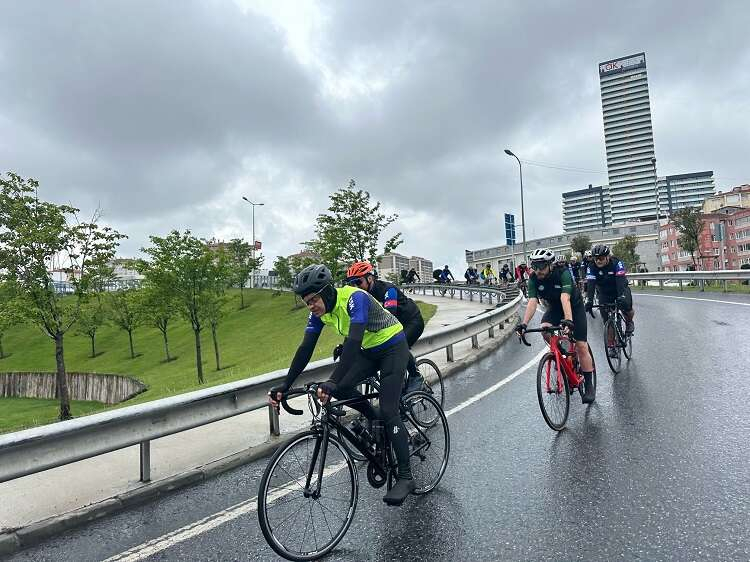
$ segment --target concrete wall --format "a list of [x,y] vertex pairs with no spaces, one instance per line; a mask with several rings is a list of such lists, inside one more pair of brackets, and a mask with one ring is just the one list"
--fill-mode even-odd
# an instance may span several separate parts
[[[146,385],[134,378],[118,375],[83,373],[67,373],[70,396],[72,400],[98,401],[107,404],[115,404],[128,399],[146,390]],[[56,387],[56,373],[7,372],[0,374],[0,397],[21,397],[51,399],[57,398]]]

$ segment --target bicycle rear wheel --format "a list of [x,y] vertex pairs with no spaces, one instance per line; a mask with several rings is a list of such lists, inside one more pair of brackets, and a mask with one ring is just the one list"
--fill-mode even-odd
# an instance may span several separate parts
[[546,353],[540,361],[537,372],[537,392],[539,404],[544,420],[551,429],[559,431],[564,427],[569,414],[570,398],[570,391],[567,378],[562,371],[558,374],[556,359],[554,353]]
[[[300,561],[316,560],[330,552],[343,537],[353,520],[358,498],[358,477],[353,461],[335,436],[329,434],[327,450],[324,459],[322,454],[323,436],[321,431],[311,430],[300,435],[278,450],[271,459],[263,474],[258,495],[258,514],[260,527],[267,542],[277,554],[289,560]],[[321,462],[323,467],[319,496],[317,492]],[[312,476],[309,488],[304,488],[312,465]]]
[[611,318],[608,318],[604,325],[604,346],[606,358],[611,371],[615,374],[619,373],[622,361],[622,348],[620,344],[619,338],[615,324]]
[[624,326],[625,322],[624,316],[621,313],[618,317],[618,331],[620,338],[621,344],[625,357],[629,360],[633,357],[632,347],[632,336],[627,334]]
[[433,396],[442,408],[444,408],[445,399],[444,392],[444,385],[441,371],[435,362],[427,358],[422,357],[416,361],[416,365],[417,369],[422,376],[426,387],[425,391]]
[[435,398],[426,392],[418,391],[409,394],[402,399],[403,410],[405,414],[403,422],[409,435],[411,470],[417,486],[414,493],[418,495],[424,494],[434,489],[441,479],[446,469],[450,452],[450,432],[445,414]]

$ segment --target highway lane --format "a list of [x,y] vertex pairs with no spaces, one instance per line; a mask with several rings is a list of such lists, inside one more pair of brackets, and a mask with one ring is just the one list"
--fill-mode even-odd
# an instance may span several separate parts
[[[737,295],[689,295],[699,301],[636,294],[635,358],[617,377],[609,374],[603,354],[600,320],[589,320],[589,333],[599,372],[597,403],[585,408],[574,394],[567,429],[558,434],[546,428],[536,401],[533,366],[495,392],[451,415],[452,449],[450,466],[438,490],[424,498],[410,498],[401,509],[388,508],[381,502],[382,490],[369,489],[362,473],[359,504],[354,524],[329,560],[564,560],[596,560],[612,558],[659,560],[711,559],[750,560],[750,466],[747,358],[750,329],[750,299]],[[105,560],[253,497],[266,461],[259,461],[195,486],[71,532],[14,556],[12,560]],[[150,550],[152,560],[275,560],[259,531],[256,512],[250,511],[202,533],[185,532],[185,540],[172,544],[163,540]],[[543,348],[537,335],[532,349],[508,342],[503,348],[448,382],[448,409],[471,398],[525,364]]]

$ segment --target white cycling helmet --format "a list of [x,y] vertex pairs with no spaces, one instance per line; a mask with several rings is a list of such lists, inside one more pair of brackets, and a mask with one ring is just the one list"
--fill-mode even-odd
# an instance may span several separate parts
[[578,259],[576,255],[575,254],[571,256],[570,259],[571,262],[577,262]]
[[530,260],[532,263],[537,262],[545,262],[550,263],[555,260],[555,254],[551,250],[544,248],[540,248],[533,251],[530,256]]
[[586,250],[584,253],[584,257],[588,258],[592,257],[592,253],[591,250]]

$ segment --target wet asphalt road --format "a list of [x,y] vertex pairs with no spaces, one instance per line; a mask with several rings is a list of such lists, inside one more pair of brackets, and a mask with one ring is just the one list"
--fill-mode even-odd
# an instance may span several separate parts
[[[609,373],[603,353],[600,320],[589,320],[589,340],[595,353],[599,384],[596,404],[585,408],[574,393],[567,428],[556,434],[544,424],[537,402],[533,367],[494,393],[449,417],[452,445],[449,467],[438,489],[425,497],[411,498],[400,508],[387,508],[380,499],[384,490],[369,488],[362,470],[356,518],[344,539],[326,560],[750,560],[750,375],[750,306],[636,295],[635,359],[616,377]],[[255,496],[265,459],[146,505],[116,515],[65,534],[10,558],[19,561],[101,561]],[[149,560],[276,560],[260,531],[253,511],[155,554]],[[487,388],[529,361],[542,349],[541,338],[534,334],[534,348],[523,347],[510,340],[502,349],[448,381],[446,410]],[[750,297],[699,294],[699,298],[750,304]]]

